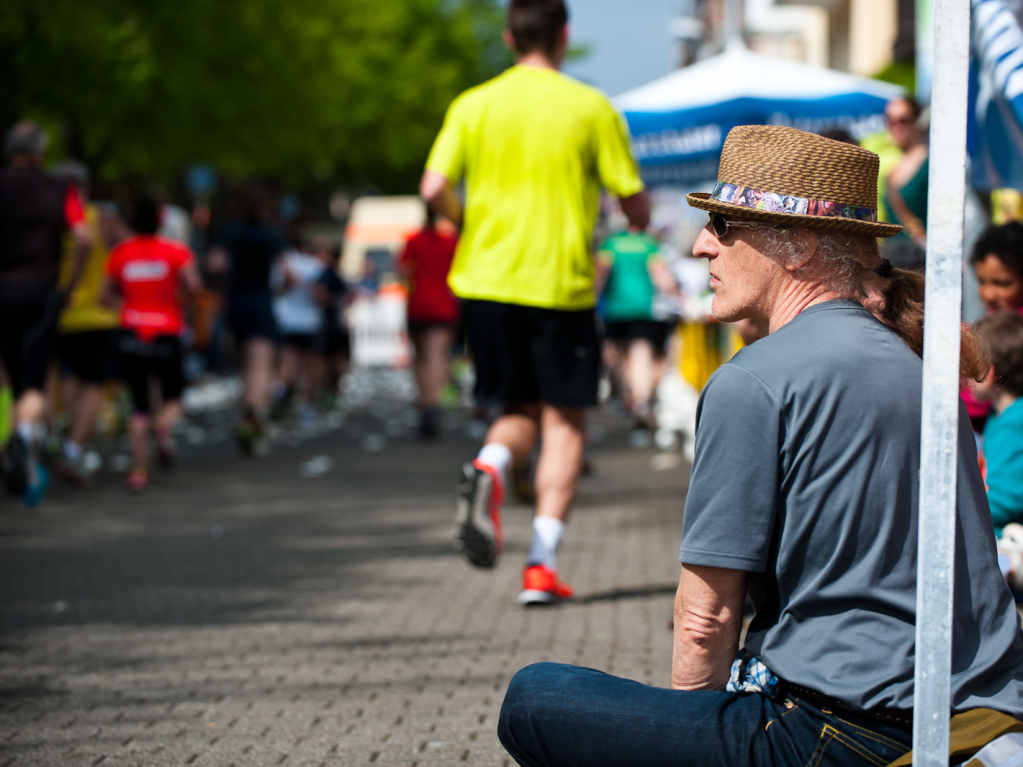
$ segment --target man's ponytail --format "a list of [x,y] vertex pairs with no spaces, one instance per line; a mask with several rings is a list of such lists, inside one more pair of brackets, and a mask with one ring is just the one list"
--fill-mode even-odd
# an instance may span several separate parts
[[[893,269],[887,285],[882,289],[883,301],[878,314],[879,319],[896,333],[918,356],[923,357],[924,335],[924,311],[925,279],[923,274],[910,270]],[[983,380],[989,369],[986,352],[981,342],[970,326],[964,323],[961,331],[960,376],[963,380]]]

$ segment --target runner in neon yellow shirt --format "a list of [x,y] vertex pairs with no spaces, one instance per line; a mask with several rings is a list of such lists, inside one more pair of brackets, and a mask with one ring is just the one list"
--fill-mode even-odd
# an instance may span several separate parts
[[[557,577],[555,555],[581,471],[585,408],[595,406],[600,354],[594,311],[594,271],[591,242],[601,186],[620,198],[631,225],[644,229],[649,219],[649,202],[630,151],[625,124],[600,92],[559,73],[567,45],[567,10],[561,0],[511,0],[505,41],[517,56],[517,66],[456,98],[430,154],[420,192],[434,209],[463,228],[448,282],[463,302],[463,317],[476,368],[476,401],[504,404],[506,414],[494,423],[476,460],[465,465],[457,494],[456,543],[474,566],[494,567],[502,547],[500,520],[506,471],[514,460],[525,460],[542,431],[543,441],[536,477],[537,505],[532,544],[523,577],[522,604],[555,602],[571,596],[572,590]],[[451,186],[465,179],[468,199],[464,211]]]

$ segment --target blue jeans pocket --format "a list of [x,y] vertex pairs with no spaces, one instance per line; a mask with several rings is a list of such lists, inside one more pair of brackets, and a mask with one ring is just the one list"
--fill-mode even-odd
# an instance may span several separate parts
[[836,717],[833,723],[822,723],[817,745],[804,767],[884,767],[909,750],[905,745],[870,730],[840,719]]

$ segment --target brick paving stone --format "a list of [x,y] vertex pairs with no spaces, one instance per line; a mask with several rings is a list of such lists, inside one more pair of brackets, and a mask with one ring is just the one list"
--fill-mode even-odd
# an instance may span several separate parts
[[[40,512],[26,515],[4,498],[0,507],[0,765],[180,765],[249,767],[255,765],[511,765],[496,736],[496,720],[508,681],[523,665],[542,660],[585,665],[664,687],[670,671],[672,597],[678,574],[677,551],[688,466],[658,472],[651,465],[652,452],[628,449],[621,424],[601,415],[608,437],[592,450],[598,471],[583,481],[558,564],[579,599],[554,608],[523,609],[515,602],[531,527],[531,508],[513,503],[505,510],[506,555],[494,571],[475,571],[452,550],[453,486],[459,464],[475,452],[475,443],[454,431],[434,446],[393,438],[382,453],[361,450],[360,437],[383,429],[369,420],[255,461],[236,457],[227,443],[185,451],[175,473],[156,475],[151,491],[135,498],[125,494],[112,474],[82,492],[57,487]],[[316,479],[299,478],[298,464],[317,454],[333,457],[334,470]]]

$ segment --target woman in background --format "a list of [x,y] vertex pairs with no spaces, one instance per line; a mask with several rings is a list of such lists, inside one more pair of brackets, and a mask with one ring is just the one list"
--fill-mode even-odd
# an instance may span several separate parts
[[450,357],[460,313],[458,303],[448,286],[447,279],[457,244],[457,238],[438,231],[435,213],[427,207],[426,222],[422,229],[409,239],[400,258],[399,266],[408,281],[409,291],[407,314],[409,336],[414,348],[414,372],[418,390],[417,407],[419,411],[419,434],[421,439],[436,439],[440,432],[440,402],[441,392],[450,375]]
[[[1000,226],[989,227],[976,242],[969,260],[978,281],[978,291],[988,316],[993,316],[1004,312],[1023,313],[1023,223],[1013,221]],[[991,403],[978,400],[970,389],[966,389],[961,393],[974,429],[978,434],[984,431],[985,422],[992,412]]]
[[[188,248],[176,242],[156,236],[160,221],[159,208],[151,198],[140,198],[136,204],[131,226],[136,235],[114,248],[107,265],[107,279],[103,293],[104,303],[113,305],[115,292],[121,295],[120,322],[122,333],[120,345],[120,368],[133,400],[133,413],[129,425],[132,459],[132,469],[127,480],[128,489],[137,493],[148,485],[149,428],[155,426],[157,453],[162,463],[170,464],[175,456],[171,432],[181,414],[180,399],[184,385],[181,335],[185,327],[179,295],[180,287],[193,296],[201,289],[201,283],[193,254]],[[161,399],[158,412],[154,412],[149,388],[153,379],[159,384]]]

